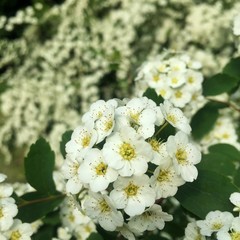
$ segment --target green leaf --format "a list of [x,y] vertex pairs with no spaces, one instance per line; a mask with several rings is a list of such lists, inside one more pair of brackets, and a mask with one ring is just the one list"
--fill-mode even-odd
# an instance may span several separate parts
[[160,95],[157,95],[156,91],[152,88],[148,88],[143,94],[143,96],[145,96],[150,99],[153,100],[158,106],[161,102],[162,104],[164,100],[163,99]]
[[56,190],[52,174],[53,174],[55,157],[54,158],[54,153],[45,139],[41,138],[35,143],[36,144],[31,145],[30,150],[26,158],[24,163],[25,171],[26,178],[29,184],[39,192],[41,193],[50,194],[54,193]]
[[71,136],[73,131],[71,130],[67,131],[62,135],[62,138],[60,144],[60,150],[63,157],[64,159],[66,155],[65,147],[66,143],[71,140]]
[[238,79],[239,82],[240,78],[240,57],[236,58],[231,59],[229,63],[224,67],[223,72],[224,73],[237,79]]
[[55,229],[51,226],[45,225],[41,227],[39,228],[41,229],[38,229],[37,233],[36,233],[33,235],[31,237],[32,240],[52,240],[52,239],[54,236]]
[[210,153],[214,153],[213,152],[229,156],[229,157],[233,159],[230,160],[236,160],[240,161],[240,151],[237,150],[239,149],[236,149],[233,145],[222,143],[218,144],[216,144],[209,147],[209,149],[208,149]]
[[225,74],[219,73],[221,74],[217,74],[208,79],[206,79],[203,83],[203,95],[208,96],[213,96],[218,95],[222,93],[228,92],[230,91],[237,86],[238,82],[238,79],[235,78],[226,74]]
[[230,156],[221,153],[215,152],[204,155],[203,156],[201,161],[198,165],[198,169],[202,169],[207,170],[211,169],[211,171],[213,171],[225,176],[232,176],[236,170],[234,162],[228,157]]
[[104,240],[102,236],[99,234],[94,232],[92,233],[91,234],[87,239],[88,240]]
[[23,195],[20,202],[17,202],[18,207],[18,211],[17,218],[21,219],[23,222],[27,222],[30,223],[45,216],[54,210],[61,203],[65,196],[61,193],[57,193],[56,195],[51,195],[51,196],[37,192],[31,192]]
[[193,117],[190,124],[192,128],[192,133],[193,137],[197,140],[199,140],[212,130],[219,116],[219,114],[218,110],[219,106],[214,103],[208,103],[197,112]]
[[229,178],[212,171],[204,170],[199,170],[199,176],[195,181],[191,183],[187,183],[180,187],[175,197],[179,200],[180,204],[186,209],[195,215],[202,219],[204,219],[207,214],[211,211],[218,210],[223,211],[227,211],[232,212],[233,206],[229,200],[231,193],[240,191],[240,189],[230,182]]

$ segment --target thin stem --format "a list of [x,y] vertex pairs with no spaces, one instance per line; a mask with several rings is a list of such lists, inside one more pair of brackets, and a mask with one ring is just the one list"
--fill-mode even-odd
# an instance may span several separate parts
[[155,136],[157,136],[168,124],[168,123],[166,120],[165,122],[161,127],[154,135]]
[[37,199],[28,201],[24,200],[24,202],[21,202],[18,206],[18,208],[24,207],[35,203],[46,202],[50,200],[52,200],[60,198],[64,198],[65,196],[65,194],[62,194],[58,195],[53,195],[48,197],[42,198]]
[[240,108],[239,108],[234,104],[230,102],[220,101],[221,100],[212,99],[211,97],[207,97],[208,100],[215,102],[222,103],[227,105],[231,108],[239,112],[240,112]]

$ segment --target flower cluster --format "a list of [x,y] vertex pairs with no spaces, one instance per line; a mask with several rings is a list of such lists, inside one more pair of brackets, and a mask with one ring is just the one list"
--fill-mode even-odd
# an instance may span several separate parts
[[26,223],[22,223],[22,221],[18,219],[14,219],[18,212],[18,209],[14,199],[11,196],[13,192],[13,188],[10,184],[4,183],[2,182],[4,181],[6,177],[4,174],[0,174],[0,239],[2,240],[13,239],[20,239],[31,240],[30,236],[33,234],[33,230],[30,224]]
[[[218,210],[212,211],[208,213],[205,219],[203,220],[194,221],[188,224],[187,228],[185,230],[185,236],[184,240],[200,239],[204,240],[208,237],[213,236],[217,236],[217,240],[238,240],[240,237],[240,214],[234,217],[232,213],[226,211],[222,212]],[[233,211],[240,212],[240,192],[235,192],[231,194],[230,199],[231,203],[235,205]]]
[[[87,195],[81,203],[83,209],[87,215],[98,223],[106,230],[110,231],[119,230],[126,238],[133,238],[133,234],[140,235],[146,230],[163,229],[165,221],[172,221],[172,216],[162,211],[161,206],[157,204],[157,200],[176,195],[178,187],[197,178],[198,173],[195,164],[200,163],[201,155],[196,146],[189,141],[188,135],[191,130],[187,119],[181,110],[175,107],[167,100],[158,107],[155,102],[145,97],[121,100],[115,99],[107,101],[100,100],[92,104],[89,111],[84,114],[82,118],[83,124],[77,127],[73,132],[70,140],[66,145],[66,159],[61,169],[66,179],[66,192],[77,196],[83,190],[88,190]],[[174,135],[168,136],[167,140],[161,139],[159,134],[167,125],[171,125],[179,131]]]
[[[175,107],[183,108],[192,104],[198,100],[198,104],[202,102],[200,100],[202,96],[202,87],[203,75],[199,70],[201,67],[201,63],[197,61],[192,60],[188,55],[166,52],[165,54],[161,55],[153,60],[147,62],[143,64],[139,71],[136,80],[136,91],[140,94],[146,90],[149,87],[153,88],[156,92],[159,95],[165,99],[168,99]],[[191,108],[196,110],[195,106]]]

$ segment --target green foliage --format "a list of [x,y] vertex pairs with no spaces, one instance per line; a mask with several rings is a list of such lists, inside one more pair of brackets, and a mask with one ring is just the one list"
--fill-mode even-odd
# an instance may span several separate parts
[[217,74],[208,79],[203,82],[203,95],[208,96],[213,96],[221,94],[227,92],[229,92],[238,85],[239,80],[236,78],[226,74],[222,73],[218,74]]
[[193,137],[198,140],[199,140],[205,136],[203,135],[205,135],[211,131],[219,116],[219,111],[218,113],[219,106],[215,104],[211,103],[208,103],[197,112],[193,117],[191,121],[192,133]]
[[184,184],[178,191],[176,197],[180,202],[183,207],[198,217],[204,219],[207,214],[211,211],[218,210],[223,211],[227,211],[232,212],[233,206],[229,200],[231,193],[240,191],[240,189],[235,186],[228,177],[222,175],[216,172],[207,170],[199,170],[199,175],[197,179],[193,182]]
[[87,239],[88,240],[103,240],[103,237],[99,234],[94,232],[92,233],[91,234]]
[[18,199],[17,198],[18,209],[18,213],[17,218],[21,219],[24,222],[28,222],[30,223],[45,216],[50,212],[54,210],[62,201],[65,196],[66,195],[60,194],[62,193],[57,193],[54,195],[48,195],[37,192],[31,192],[25,194]]
[[143,94],[143,96],[145,96],[150,99],[152,100],[158,105],[163,102],[163,98],[159,95],[157,95],[156,91],[154,89],[150,88],[148,88]]
[[53,179],[52,175],[54,168],[55,160],[54,153],[45,139],[41,138],[38,141],[30,147],[30,150],[26,158],[24,163],[26,179],[27,179],[28,183],[40,193],[48,194],[52,194],[56,192],[56,188]]
[[223,72],[224,73],[235,78],[239,81],[240,81],[240,57],[236,57],[238,58],[234,58],[230,60],[228,64],[224,67]]
[[30,238],[33,240],[51,240],[54,236],[54,232],[55,234],[54,228],[51,226],[45,225],[43,226],[39,229],[37,233],[36,233]]
[[63,157],[64,159],[66,155],[65,146],[68,141],[70,141],[71,137],[73,131],[71,130],[67,131],[62,135],[62,136],[60,144],[60,150]]

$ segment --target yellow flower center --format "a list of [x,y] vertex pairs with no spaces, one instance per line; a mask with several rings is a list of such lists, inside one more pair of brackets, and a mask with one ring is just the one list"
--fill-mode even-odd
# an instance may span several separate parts
[[186,164],[187,154],[185,150],[183,149],[178,149],[175,155],[175,156],[177,159],[178,163],[182,165]]
[[178,91],[175,92],[176,99],[177,98],[181,98],[183,94],[182,92],[178,90]]
[[100,205],[100,209],[102,213],[107,212],[109,212],[111,210],[109,206],[106,201],[106,200],[103,199],[99,204]]
[[139,188],[139,186],[132,184],[134,183],[129,183],[129,184],[124,190],[128,198],[129,197],[136,196]]
[[133,159],[137,156],[136,155],[134,148],[128,143],[124,142],[120,147],[120,151],[119,152],[122,157],[124,160],[128,160],[128,161]]
[[169,181],[171,173],[169,172],[171,171],[164,169],[166,170],[160,170],[159,172],[159,176],[158,174],[157,180],[160,182],[165,182]]
[[94,230],[88,225],[86,225],[84,228],[87,233],[90,233]]
[[223,224],[219,222],[217,222],[213,224],[211,228],[211,229],[216,231],[221,229],[223,226]]
[[105,122],[104,128],[105,126],[104,131],[108,132],[111,128],[112,130],[113,125],[113,121],[112,120],[108,120],[110,121]]
[[18,231],[13,231],[10,237],[10,240],[19,240],[21,237],[21,235],[19,231],[17,230]]
[[151,146],[154,151],[159,152],[160,142],[153,138],[149,141],[149,142]]
[[108,166],[104,163],[102,162],[100,163],[99,163],[95,169],[98,176],[99,175],[105,175],[107,171]]
[[159,75],[154,75],[153,77],[153,81],[158,82],[160,79]]
[[187,82],[191,84],[194,83],[194,78],[191,76],[190,76],[187,81],[189,81]]
[[160,94],[163,98],[166,94],[166,90],[162,89],[159,90],[159,96]]
[[134,120],[137,124],[139,121],[139,119],[140,113],[130,113],[130,116],[132,120]]
[[234,240],[240,240],[240,232],[232,232],[231,234],[230,232],[231,239]]
[[177,84],[178,83],[178,79],[175,77],[171,79],[172,84]]
[[166,120],[174,124],[176,124],[177,121],[175,116],[170,114],[168,116],[167,114]]
[[84,148],[89,146],[91,139],[91,135],[85,135],[83,139],[82,140],[82,145]]

